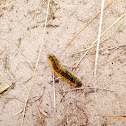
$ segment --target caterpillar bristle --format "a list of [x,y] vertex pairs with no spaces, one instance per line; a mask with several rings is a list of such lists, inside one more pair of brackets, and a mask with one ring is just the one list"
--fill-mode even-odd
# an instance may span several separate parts
[[59,61],[53,54],[49,54],[48,56],[48,60],[50,61],[53,71],[59,76],[63,79],[65,80],[75,87],[81,87],[82,85],[81,81],[75,76],[66,69],[62,67]]

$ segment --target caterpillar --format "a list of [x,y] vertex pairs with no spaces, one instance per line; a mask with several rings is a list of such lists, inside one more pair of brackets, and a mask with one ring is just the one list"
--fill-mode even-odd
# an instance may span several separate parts
[[59,61],[53,54],[49,54],[48,56],[48,60],[50,61],[52,68],[56,75],[60,76],[60,77],[68,82],[75,87],[81,87],[82,85],[81,81],[75,76],[66,69],[62,67]]

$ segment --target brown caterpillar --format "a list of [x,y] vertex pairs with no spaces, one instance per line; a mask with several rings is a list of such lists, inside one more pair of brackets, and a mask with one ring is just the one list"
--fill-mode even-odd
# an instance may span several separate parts
[[65,80],[75,87],[81,87],[82,85],[81,81],[66,69],[62,67],[59,61],[58,60],[53,54],[49,54],[48,56],[48,60],[49,60],[53,69],[55,73],[63,79]]

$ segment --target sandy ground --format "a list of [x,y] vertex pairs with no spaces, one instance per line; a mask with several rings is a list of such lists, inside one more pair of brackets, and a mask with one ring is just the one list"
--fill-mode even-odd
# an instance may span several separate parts
[[[82,87],[87,86],[94,88],[97,87],[96,89],[83,88],[82,90],[70,90],[75,88],[61,79],[57,82],[55,82],[55,101],[54,103],[53,73],[47,57],[48,54],[53,53],[68,70],[72,71],[72,67],[76,66],[80,59],[85,53],[85,51],[81,52],[79,51],[89,48],[93,42],[97,39],[100,15],[81,33],[80,33],[74,41],[65,49],[67,45],[78,32],[91,20],[99,13],[101,5],[101,0],[96,1],[86,0],[67,0],[69,1],[57,0],[51,2],[50,7],[51,10],[48,16],[48,18],[44,41],[40,58],[35,75],[34,81],[32,78],[42,40],[47,8],[47,0],[17,0],[19,1],[11,0],[1,0],[0,3],[0,71],[2,75],[0,78],[1,83],[0,87],[3,87],[11,83],[16,83],[13,87],[0,95],[0,126],[20,126],[22,123],[23,111],[27,95],[27,91],[32,84],[30,96],[33,99],[28,98],[23,126],[49,126],[53,125],[58,126],[66,126],[64,125],[73,126],[126,126],[126,118],[120,117],[107,117],[107,115],[116,116],[126,116],[126,51],[126,17],[123,18],[114,25],[101,39],[99,55],[97,69],[97,76],[94,80],[94,68],[96,52],[96,47],[92,48],[83,59],[76,70],[71,73],[75,74],[82,81],[83,85]],[[115,0],[104,12],[102,26],[102,32],[117,20],[126,10],[126,0]],[[110,0],[105,0],[105,7],[112,1]],[[68,93],[64,91],[69,90]],[[37,107],[39,110],[39,114],[37,109]]]

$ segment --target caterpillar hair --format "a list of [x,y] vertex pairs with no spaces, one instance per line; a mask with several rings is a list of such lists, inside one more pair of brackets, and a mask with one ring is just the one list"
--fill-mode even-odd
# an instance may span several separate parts
[[81,87],[82,85],[81,81],[75,76],[66,69],[62,67],[59,61],[53,54],[49,54],[48,56],[48,60],[50,61],[52,68],[56,75],[60,76],[60,77],[68,82],[75,87]]

